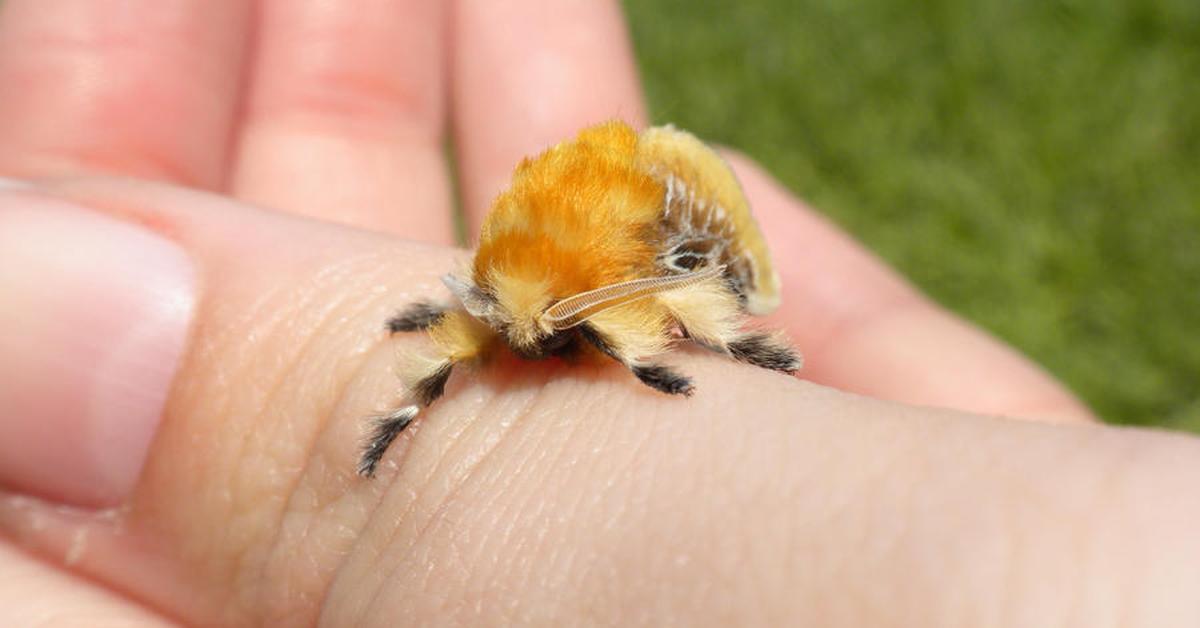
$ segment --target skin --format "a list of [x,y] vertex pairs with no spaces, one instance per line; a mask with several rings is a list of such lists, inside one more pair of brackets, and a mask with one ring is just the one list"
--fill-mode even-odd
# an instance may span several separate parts
[[[451,380],[446,397],[395,443],[373,482],[353,475],[362,418],[396,402],[396,350],[424,346],[419,334],[387,338],[380,325],[397,307],[424,296],[445,297],[436,278],[464,259],[451,245],[450,187],[441,148],[451,122],[468,222],[474,227],[518,158],[612,115],[646,121],[621,17],[611,3],[375,2],[255,2],[257,41],[250,47],[251,3],[205,0],[143,0],[113,10],[87,0],[6,0],[0,9],[0,84],[23,87],[0,91],[0,174],[38,181],[33,189],[0,194],[0,210],[67,203],[157,231],[184,247],[195,266],[200,288],[192,332],[147,461],[133,494],[113,509],[79,510],[9,491],[0,502],[0,624],[87,618],[101,624],[293,625],[506,624],[1081,625],[1195,626],[1200,622],[1200,442],[1182,435],[1103,427],[1061,385],[1010,349],[934,305],[743,157],[731,154],[781,267],[786,305],[767,322],[785,329],[809,360],[802,378],[790,378],[683,350],[672,361],[697,381],[692,400],[656,395],[617,367],[505,362]],[[66,365],[61,382],[87,378],[83,365]],[[173,116],[131,115],[150,103]]]

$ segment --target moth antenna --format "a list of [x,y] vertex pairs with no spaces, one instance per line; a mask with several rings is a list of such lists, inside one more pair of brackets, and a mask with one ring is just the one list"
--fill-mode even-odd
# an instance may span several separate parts
[[682,274],[657,277],[641,278],[612,284],[571,296],[561,300],[550,306],[541,316],[541,323],[547,329],[559,331],[573,327],[584,322],[589,318],[605,310],[645,297],[694,285],[698,283],[721,275],[724,271],[725,266],[717,265]]

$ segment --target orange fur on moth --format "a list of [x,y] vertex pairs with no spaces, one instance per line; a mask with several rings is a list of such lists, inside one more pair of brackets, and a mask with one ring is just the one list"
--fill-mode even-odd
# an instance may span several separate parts
[[641,382],[665,393],[691,395],[691,380],[654,360],[682,338],[751,364],[790,373],[800,369],[801,359],[777,334],[742,329],[746,314],[767,314],[780,303],[780,285],[764,240],[734,173],[716,152],[690,134],[669,126],[649,128],[640,134],[621,121],[597,125],[517,165],[510,188],[497,197],[484,223],[469,275],[443,278],[458,303],[442,304],[423,302],[410,305],[387,322],[391,332],[426,330],[435,348],[431,355],[413,356],[403,368],[406,391],[412,403],[376,419],[359,462],[358,473],[370,477],[393,439],[415,419],[420,409],[439,398],[455,365],[480,361],[502,347],[527,360],[588,352],[613,359],[628,368]]

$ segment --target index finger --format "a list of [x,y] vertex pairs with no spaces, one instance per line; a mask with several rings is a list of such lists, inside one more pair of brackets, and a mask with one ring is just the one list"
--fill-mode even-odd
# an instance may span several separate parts
[[615,1],[563,2],[556,0],[526,0],[500,3],[487,0],[461,0],[455,4],[452,30],[456,53],[453,68],[453,112],[464,205],[470,234],[475,233],[492,198],[501,190],[519,160],[571,136],[589,124],[620,117],[638,128],[644,124],[645,112],[631,48],[620,8]]
[[444,120],[444,10],[441,2],[382,0],[332,3],[324,0],[264,0],[259,3],[256,45],[231,173],[231,191],[239,199],[322,219],[392,233],[427,242],[449,244],[453,239],[449,178],[442,149]]

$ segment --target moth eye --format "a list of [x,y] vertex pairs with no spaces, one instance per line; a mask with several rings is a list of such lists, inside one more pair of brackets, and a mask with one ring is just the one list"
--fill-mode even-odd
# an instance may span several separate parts
[[668,269],[681,272],[687,272],[692,271],[709,261],[709,256],[703,253],[681,247],[677,247],[662,258],[662,262]]
[[680,270],[690,271],[694,269],[703,262],[705,258],[695,253],[685,253],[671,257],[669,262],[671,266]]
[[720,259],[724,249],[724,244],[714,238],[690,238],[676,244],[659,256],[659,263],[669,270],[680,272],[690,272],[709,263],[715,263]]

